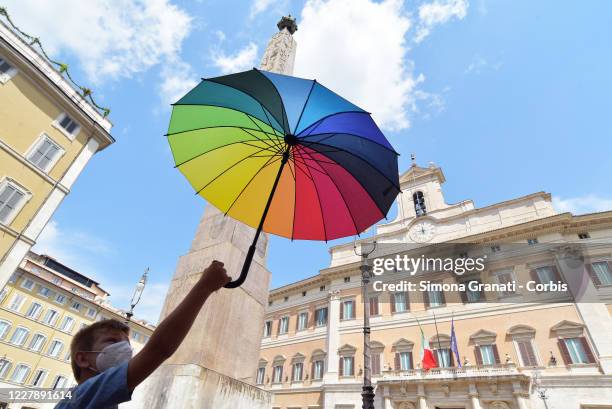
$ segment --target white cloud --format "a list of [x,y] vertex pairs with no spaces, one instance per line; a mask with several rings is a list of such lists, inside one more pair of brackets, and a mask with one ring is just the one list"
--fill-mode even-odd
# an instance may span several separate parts
[[[60,262],[100,282],[101,287],[110,293],[109,301],[113,307],[127,310],[133,293],[134,286],[121,284],[104,273],[103,269],[99,267],[101,258],[114,256],[116,250],[111,243],[104,239],[93,235],[85,231],[66,229],[62,227],[55,221],[50,221],[42,232],[32,250],[40,254],[45,254],[56,259]],[[163,305],[168,287],[168,283],[154,282],[149,282],[146,287],[140,302],[135,309],[135,317],[143,318],[152,323],[156,322]],[[135,285],[140,276],[139,275],[133,279]]]
[[211,57],[214,66],[220,69],[223,74],[232,73],[247,70],[253,68],[256,64],[258,49],[257,45],[251,41],[250,43],[233,54],[229,55],[220,50],[213,50]]
[[253,19],[262,13],[272,8],[276,14],[280,15],[287,12],[286,10],[289,8],[289,0],[254,0],[251,4],[249,19]]
[[162,103],[166,106],[176,102],[198,83],[196,74],[190,65],[182,61],[178,60],[172,64],[164,67],[161,72],[162,79],[159,90],[162,99]]
[[115,78],[126,77],[144,71],[169,57],[173,58],[179,53],[183,41],[191,31],[192,19],[187,13],[167,0],[92,0],[88,1],[72,0],[56,0],[52,2],[42,2],[34,0],[8,0],[6,5],[17,24],[25,31],[40,37],[43,44],[55,55],[60,52],[65,51],[75,54],[91,79],[99,81],[107,77]]
[[299,29],[295,36],[298,46],[296,58],[296,76],[316,79],[366,110],[372,112],[379,125],[389,130],[398,130],[410,127],[408,112],[413,110],[417,99],[415,93],[418,84],[424,81],[424,76],[414,74],[413,64],[408,58],[407,36],[412,25],[409,16],[402,9],[402,0],[387,0],[380,2],[365,0],[308,0],[304,7],[299,23]]
[[419,43],[430,34],[431,30],[436,26],[446,23],[453,18],[462,19],[467,15],[468,4],[468,0],[434,0],[433,2],[420,5],[418,11],[419,22],[414,41]]
[[558,212],[570,212],[574,214],[581,214],[606,211],[612,210],[612,199],[604,198],[598,195],[590,194],[585,196],[569,198],[553,197],[553,205]]
[[487,59],[477,54],[466,68],[464,72],[466,74],[479,74],[485,70],[489,69],[497,71],[502,67],[503,63],[500,61],[492,63]]

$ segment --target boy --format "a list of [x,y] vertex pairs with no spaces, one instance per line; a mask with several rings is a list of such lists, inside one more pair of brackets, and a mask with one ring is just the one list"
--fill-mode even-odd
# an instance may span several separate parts
[[208,296],[227,284],[230,280],[221,262],[214,260],[182,302],[158,326],[140,352],[133,357],[129,341],[129,326],[117,320],[105,320],[97,322],[83,329],[76,334],[71,343],[71,364],[78,386],[73,389],[71,399],[63,401],[56,405],[56,409],[105,409],[116,408],[119,403],[129,401],[133,390],[167,359],[175,352],[185,337]]

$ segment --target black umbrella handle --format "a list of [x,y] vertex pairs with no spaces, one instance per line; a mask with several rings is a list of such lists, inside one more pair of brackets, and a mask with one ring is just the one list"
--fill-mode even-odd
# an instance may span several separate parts
[[223,287],[227,288],[236,288],[242,285],[246,279],[253,259],[256,248],[256,243],[257,237],[256,240],[251,244],[249,248],[239,277],[235,280],[230,282]]
[[283,153],[280,167],[268,199],[253,241],[249,248],[239,278],[230,282],[223,287],[228,288],[236,288],[242,285],[246,279],[254,256],[258,239],[261,232],[269,209],[276,189],[278,185],[283,169],[289,158],[289,149]]

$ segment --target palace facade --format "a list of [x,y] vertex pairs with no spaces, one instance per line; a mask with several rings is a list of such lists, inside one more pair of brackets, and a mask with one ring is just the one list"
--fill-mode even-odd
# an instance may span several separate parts
[[[555,212],[549,193],[540,192],[477,209],[471,200],[447,205],[441,189],[445,179],[441,169],[432,165],[425,168],[414,165],[400,177],[402,192],[398,199],[398,215],[394,221],[376,226],[376,236],[353,243],[330,248],[331,262],[315,276],[270,291],[257,377],[258,386],[273,393],[273,409],[361,409],[361,389],[364,368],[363,347],[363,311],[360,258],[355,252],[375,240],[385,254],[399,254],[408,247],[418,251],[442,245],[466,244],[488,258],[484,270],[462,275],[462,282],[503,283],[514,281],[541,284],[570,281],[580,276],[580,299],[563,294],[531,299],[524,288],[499,292],[453,294],[438,290],[416,293],[381,291],[372,294],[365,304],[371,315],[371,361],[376,409],[600,409],[612,407],[612,211],[581,215]],[[420,368],[421,328],[440,366],[429,370]],[[454,325],[459,361],[451,349],[451,321]],[[453,277],[429,272],[427,278],[442,283]],[[400,274],[402,279],[418,282],[420,275]],[[579,245],[580,254],[568,251]]]

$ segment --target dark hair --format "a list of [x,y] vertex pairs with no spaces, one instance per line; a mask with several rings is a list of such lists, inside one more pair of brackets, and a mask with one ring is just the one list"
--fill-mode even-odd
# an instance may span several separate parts
[[129,335],[129,326],[123,322],[113,319],[106,319],[94,323],[79,330],[73,338],[70,345],[71,351],[71,365],[74,376],[78,383],[80,379],[81,373],[81,368],[77,365],[76,358],[76,353],[79,351],[86,351],[91,350],[96,339],[97,333],[100,330],[118,330],[123,332],[127,335]]

